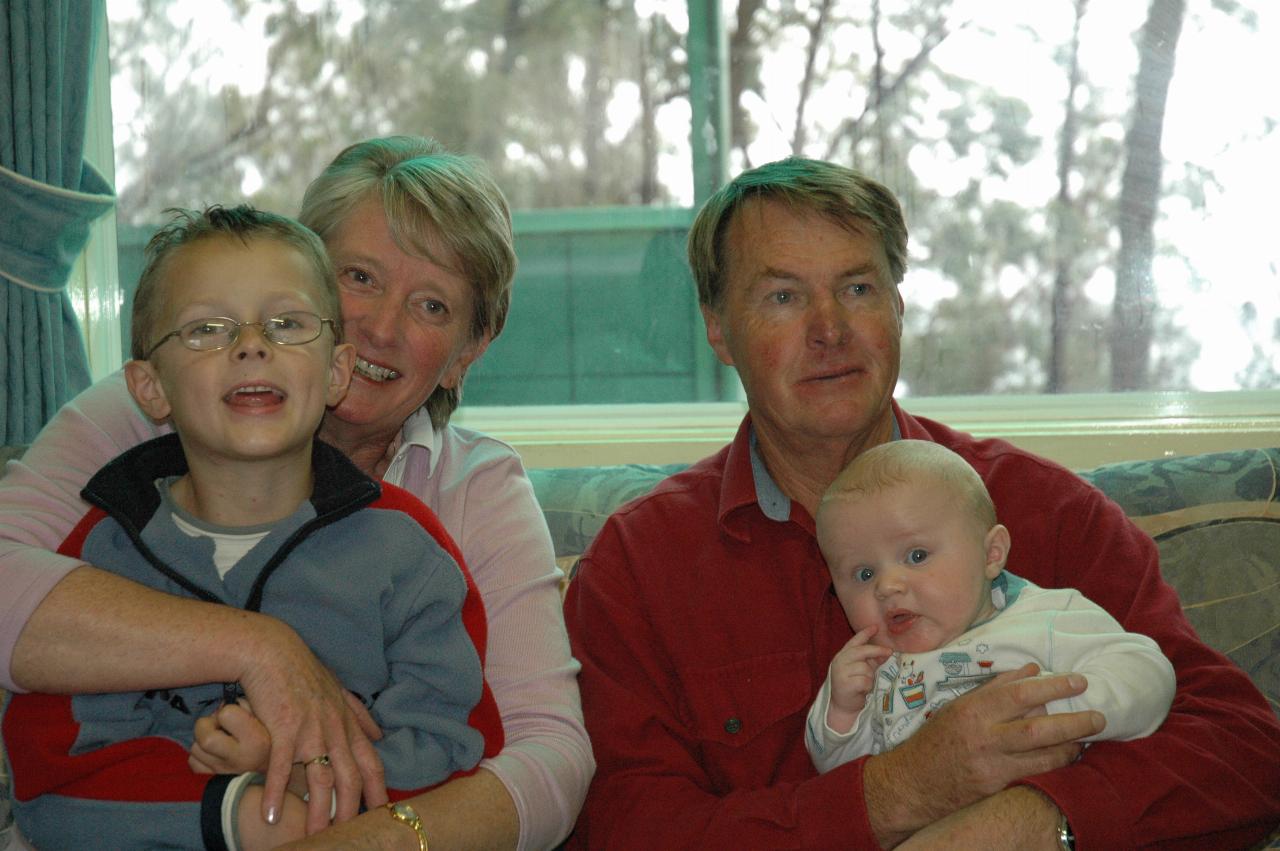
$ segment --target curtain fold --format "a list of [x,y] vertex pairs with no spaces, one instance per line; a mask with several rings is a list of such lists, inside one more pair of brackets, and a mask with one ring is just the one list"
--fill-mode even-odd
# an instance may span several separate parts
[[110,185],[82,160],[96,29],[105,25],[105,0],[0,0],[0,335],[0,444],[28,443],[59,406],[89,384],[90,377],[83,339],[66,288],[74,262],[87,241],[91,222],[109,210],[115,201]]

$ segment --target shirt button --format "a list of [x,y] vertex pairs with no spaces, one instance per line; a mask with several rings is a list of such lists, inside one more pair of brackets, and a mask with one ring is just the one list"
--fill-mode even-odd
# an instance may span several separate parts
[[730,717],[724,724],[724,730],[730,734],[737,734],[741,729],[741,721],[735,717]]

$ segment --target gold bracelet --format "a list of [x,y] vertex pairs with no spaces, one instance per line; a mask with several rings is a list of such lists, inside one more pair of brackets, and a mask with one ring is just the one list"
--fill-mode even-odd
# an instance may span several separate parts
[[410,827],[416,834],[419,844],[419,851],[428,851],[428,841],[424,826],[421,819],[410,804],[403,802],[389,802],[383,805],[393,819]]

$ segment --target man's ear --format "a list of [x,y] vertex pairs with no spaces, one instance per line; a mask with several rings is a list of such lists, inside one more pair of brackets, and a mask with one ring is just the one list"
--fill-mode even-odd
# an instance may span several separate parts
[[326,396],[326,407],[333,407],[340,403],[348,391],[355,363],[356,349],[354,345],[349,343],[341,343],[334,346],[331,363],[330,378]]
[[721,362],[727,366],[734,366],[732,355],[726,342],[719,313],[709,306],[703,305],[700,307],[706,328],[706,333],[708,342]]
[[1001,524],[997,524],[988,531],[985,540],[986,561],[985,574],[988,579],[994,579],[1004,568],[1007,562],[1011,544],[1010,535],[1006,527]]
[[454,361],[442,376],[439,385],[448,389],[454,389],[460,386],[469,366],[482,356],[492,341],[492,335],[486,331],[480,338],[474,339],[467,343]]
[[171,412],[171,407],[164,390],[163,385],[151,361],[133,359],[127,362],[123,368],[129,392],[141,410],[154,421],[160,422],[168,418]]

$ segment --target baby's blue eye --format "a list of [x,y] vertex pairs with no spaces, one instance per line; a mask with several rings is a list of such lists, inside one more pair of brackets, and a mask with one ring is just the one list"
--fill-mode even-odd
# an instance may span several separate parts
[[908,553],[907,560],[909,564],[920,564],[927,560],[929,554],[928,551],[923,548],[915,548]]
[[867,567],[862,567],[855,572],[855,579],[859,582],[870,582],[874,576],[874,569]]

